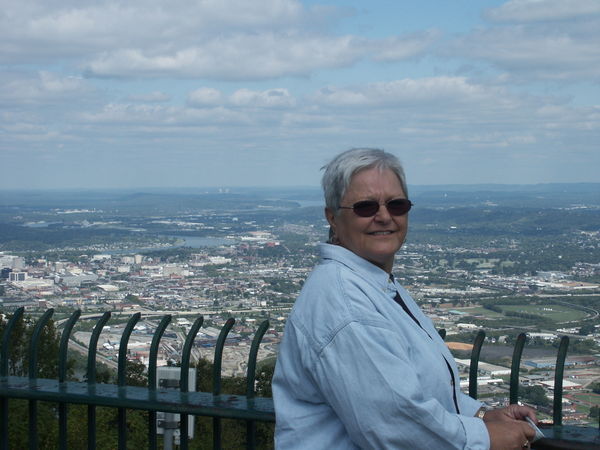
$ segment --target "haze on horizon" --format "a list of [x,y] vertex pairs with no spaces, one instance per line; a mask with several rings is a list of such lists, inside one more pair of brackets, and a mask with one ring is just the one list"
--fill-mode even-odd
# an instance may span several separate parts
[[403,1],[223,0],[167,2],[131,0],[4,3],[0,24],[0,189],[31,189],[238,186],[318,186],[321,166],[339,151],[354,147],[381,147],[396,154],[403,160],[410,185],[463,184],[518,184],[600,182],[600,2],[593,0],[501,0],[440,2],[435,0]]

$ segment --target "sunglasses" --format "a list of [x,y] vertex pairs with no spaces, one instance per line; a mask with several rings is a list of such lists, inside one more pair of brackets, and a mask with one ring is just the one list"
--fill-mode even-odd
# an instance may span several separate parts
[[[373,217],[379,210],[381,204],[373,200],[364,200],[353,204],[352,206],[340,206],[339,209],[352,209],[357,216],[362,217]],[[413,205],[411,201],[407,199],[393,199],[384,203],[389,214],[393,216],[402,216],[409,212]]]

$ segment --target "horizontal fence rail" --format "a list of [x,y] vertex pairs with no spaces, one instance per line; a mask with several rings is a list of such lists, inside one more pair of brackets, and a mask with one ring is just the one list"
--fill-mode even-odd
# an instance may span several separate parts
[[[248,356],[245,395],[221,394],[223,350],[227,336],[235,324],[234,318],[228,319],[221,330],[215,346],[212,373],[213,392],[189,391],[189,371],[194,340],[203,324],[202,316],[196,319],[186,337],[181,356],[180,379],[172,386],[158,386],[157,371],[157,357],[161,339],[171,320],[171,315],[165,315],[155,330],[150,347],[147,372],[148,387],[128,386],[126,382],[127,348],[132,331],[141,317],[140,313],[133,314],[125,326],[119,346],[116,384],[97,383],[96,351],[100,334],[111,318],[111,312],[104,313],[93,327],[87,354],[87,377],[85,382],[67,381],[67,348],[71,333],[81,314],[76,310],[66,322],[61,335],[57,363],[58,379],[38,378],[38,357],[42,332],[54,314],[52,309],[47,310],[34,326],[28,349],[28,377],[9,375],[9,358],[11,338],[23,316],[23,308],[18,308],[5,324],[0,347],[0,449],[9,449],[9,399],[25,399],[28,403],[29,448],[38,448],[38,401],[55,402],[58,406],[58,448],[67,448],[67,409],[69,404],[87,405],[87,447],[94,450],[97,440],[96,407],[109,407],[118,410],[117,421],[118,449],[125,449],[127,445],[127,410],[148,410],[148,443],[150,449],[157,449],[157,413],[179,414],[180,449],[188,449],[188,415],[211,417],[212,421],[213,449],[222,448],[222,419],[240,419],[246,421],[246,448],[257,448],[256,422],[276,422],[272,398],[256,397],[255,385],[258,350],[269,325],[267,319],[260,324],[253,338]],[[568,337],[562,337],[557,355],[554,380],[553,423],[551,427],[543,429],[546,438],[534,443],[536,449],[557,449],[600,448],[599,429],[562,426],[562,382],[569,341]],[[519,371],[523,349],[528,337],[522,332],[517,338],[513,353],[509,386],[510,403],[519,402]],[[468,393],[471,397],[477,398],[477,380],[480,354],[486,335],[480,330],[474,338],[470,361]],[[440,336],[446,337],[445,330],[440,330]]]

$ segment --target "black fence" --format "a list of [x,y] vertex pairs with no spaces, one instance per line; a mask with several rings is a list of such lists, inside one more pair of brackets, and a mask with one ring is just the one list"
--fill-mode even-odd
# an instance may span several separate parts
[[[46,311],[34,326],[28,349],[28,376],[9,376],[9,348],[15,324],[23,317],[23,308],[18,308],[5,325],[0,350],[0,449],[9,449],[9,399],[25,399],[28,403],[28,442],[31,449],[39,449],[37,423],[38,419],[38,401],[57,403],[58,429],[57,448],[67,449],[67,409],[70,404],[87,405],[87,448],[96,449],[96,407],[110,407],[118,409],[117,433],[119,450],[127,448],[127,410],[148,410],[148,441],[150,450],[157,448],[159,440],[157,436],[157,413],[180,414],[178,424],[163,420],[165,429],[179,427],[180,449],[188,449],[188,415],[212,417],[213,427],[213,449],[222,448],[222,419],[240,419],[246,422],[246,448],[257,448],[256,433],[256,422],[276,422],[272,398],[256,397],[255,392],[257,357],[260,344],[270,324],[265,320],[260,324],[253,338],[248,357],[245,395],[227,395],[221,393],[222,377],[221,373],[223,350],[227,336],[235,323],[234,318],[229,318],[221,330],[215,346],[212,378],[213,392],[188,392],[188,382],[191,353],[195,338],[203,323],[202,316],[196,320],[187,335],[181,356],[180,379],[176,383],[162,384],[157,381],[157,358],[160,341],[171,320],[171,315],[164,316],[154,333],[150,347],[148,373],[148,387],[128,386],[126,382],[127,348],[131,334],[141,316],[138,312],[129,318],[121,337],[118,353],[117,384],[96,383],[96,351],[100,334],[111,316],[110,312],[104,313],[94,326],[87,352],[87,380],[83,382],[67,381],[67,349],[73,328],[80,317],[80,311],[75,311],[67,321],[61,335],[58,358],[58,379],[38,378],[38,356],[41,332],[53,315],[52,309]],[[546,438],[535,442],[534,449],[589,449],[600,448],[600,428],[564,426],[562,422],[562,404],[564,367],[569,343],[568,337],[562,337],[557,354],[554,377],[553,423],[542,430]],[[519,402],[519,372],[521,357],[526,341],[526,333],[521,333],[517,338],[513,353],[510,378],[510,403]],[[476,399],[479,358],[486,334],[480,330],[474,339],[469,371],[469,395]],[[445,331],[440,329],[440,335],[445,338]]]

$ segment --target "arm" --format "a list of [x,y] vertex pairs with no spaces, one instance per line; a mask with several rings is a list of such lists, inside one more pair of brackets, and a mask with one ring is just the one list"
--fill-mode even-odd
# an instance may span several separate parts
[[472,398],[468,395],[460,391],[458,397],[459,406],[462,414],[476,416],[479,410],[483,408],[484,404],[481,402]]
[[[363,324],[352,321],[336,333],[318,357],[313,372],[323,395],[334,410],[355,443],[362,448],[456,448],[489,449],[489,438],[487,430],[482,421],[470,415],[460,415],[449,411],[431,394],[432,386],[424,386],[414,368],[413,362],[406,357],[411,349],[404,348],[402,340],[398,333],[380,324]],[[441,379],[445,383],[447,373],[444,368]]]

